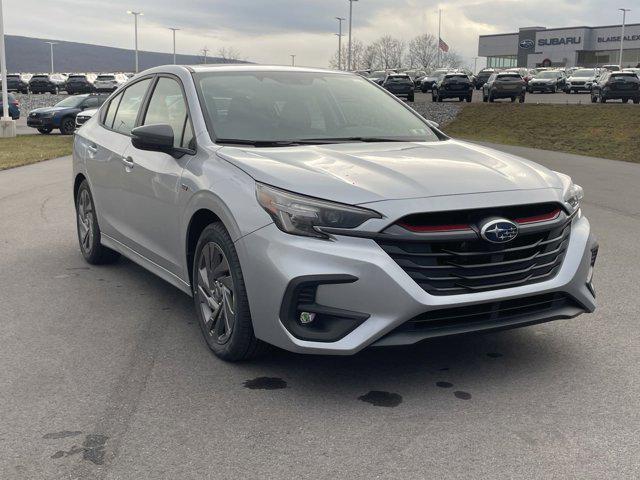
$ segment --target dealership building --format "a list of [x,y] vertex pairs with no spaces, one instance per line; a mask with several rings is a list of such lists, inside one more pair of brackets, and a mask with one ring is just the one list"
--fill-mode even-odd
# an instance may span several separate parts
[[[619,55],[621,32],[621,25],[609,25],[611,26],[558,28],[530,27],[520,28],[517,33],[511,33],[479,36],[478,56],[487,58],[487,67],[501,68],[512,67],[564,66],[569,67],[575,66],[594,67],[610,64],[620,64]],[[637,66],[640,62],[640,24],[625,25],[622,62],[624,66]]]

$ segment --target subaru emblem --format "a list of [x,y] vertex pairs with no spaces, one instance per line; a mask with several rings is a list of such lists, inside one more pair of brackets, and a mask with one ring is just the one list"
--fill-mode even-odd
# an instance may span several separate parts
[[517,237],[518,233],[518,226],[513,222],[506,219],[499,218],[490,220],[483,224],[480,231],[481,237],[485,240],[492,243],[505,243],[511,241]]

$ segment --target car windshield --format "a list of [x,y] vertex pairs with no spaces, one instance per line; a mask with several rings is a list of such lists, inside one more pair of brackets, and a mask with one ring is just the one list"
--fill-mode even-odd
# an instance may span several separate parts
[[78,106],[81,104],[85,97],[79,96],[70,96],[54,105],[57,107],[62,107],[73,108]]
[[203,107],[206,113],[212,136],[220,143],[239,143],[268,144],[277,142],[334,143],[353,141],[436,141],[440,138],[427,126],[423,120],[390,95],[359,76],[325,72],[277,71],[234,71],[230,72],[201,72],[194,75]]
[[407,83],[411,83],[411,81],[410,77],[406,76],[390,76],[386,79],[388,83],[398,83],[402,84]]
[[99,75],[97,78],[97,80],[114,80],[115,78],[115,76],[113,75]]
[[556,72],[546,71],[542,71],[544,72],[541,72],[535,77],[540,78],[557,78],[559,74]]
[[595,75],[595,69],[581,69],[574,71],[571,76],[578,77],[590,77]]

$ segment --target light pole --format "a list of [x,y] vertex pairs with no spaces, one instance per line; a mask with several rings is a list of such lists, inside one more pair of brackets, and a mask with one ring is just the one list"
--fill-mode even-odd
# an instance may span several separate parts
[[623,16],[621,29],[620,46],[620,51],[619,66],[621,70],[623,67],[623,59],[622,61],[623,53],[623,49],[624,37],[625,29],[626,13],[630,11],[630,9],[622,8],[617,9],[622,12]]
[[178,28],[172,27],[167,28],[172,31],[173,39],[173,63],[174,65],[177,63],[176,60],[176,31],[177,31],[181,30]]
[[477,61],[479,57],[475,57],[473,58],[474,62],[474,68],[473,73],[475,74],[477,71]]
[[359,0],[349,0],[349,20],[348,43],[348,57],[347,70],[350,71],[352,70],[352,20],[353,6],[353,2],[357,1]]
[[207,64],[207,54],[210,50],[205,46],[201,51],[203,52],[204,58],[204,64]]
[[335,17],[335,19],[337,19],[339,23],[339,30],[337,34],[338,38],[338,70],[342,70],[342,66],[341,53],[342,55],[341,46],[342,28],[342,22],[346,19],[342,17]]
[[291,66],[295,66],[295,59],[296,55],[294,54],[292,54],[290,55],[291,59]]
[[135,73],[138,73],[139,69],[138,52],[138,16],[142,16],[144,12],[139,12],[128,10],[127,13],[134,16],[134,32],[135,54]]
[[49,41],[45,41],[45,43],[50,45],[50,72],[53,73],[54,73],[54,61],[53,46],[57,44],[58,42]]
[[8,90],[6,87],[7,83],[6,61],[4,35],[3,11],[3,5],[2,0],[0,0],[0,76],[2,84],[2,98],[3,112],[0,121],[0,137],[16,137],[16,132],[15,121],[10,118],[9,113]]

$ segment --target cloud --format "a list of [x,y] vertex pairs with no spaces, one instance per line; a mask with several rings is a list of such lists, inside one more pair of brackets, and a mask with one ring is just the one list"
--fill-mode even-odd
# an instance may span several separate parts
[[[53,2],[38,0],[4,2],[6,32],[13,34],[100,44],[128,48],[133,46],[133,19],[125,13],[129,9],[142,10],[145,15],[140,18],[140,48],[159,51],[171,51],[170,25],[181,29],[177,36],[178,53],[196,54],[206,45],[214,54],[221,46],[235,46],[247,59],[263,63],[289,63],[291,54],[296,54],[298,64],[325,66],[336,48],[337,16],[348,17],[348,0],[112,0],[98,3],[92,0],[57,0]],[[367,42],[387,33],[405,40],[424,32],[437,34],[437,9],[443,8],[442,37],[469,61],[477,54],[478,35],[516,31],[519,27],[537,25],[553,27],[620,23],[619,12],[613,7],[603,8],[603,0],[538,0],[527,2],[520,0],[449,0],[445,3],[434,0],[360,0],[354,4],[354,36]],[[627,22],[634,22],[633,11]]]

